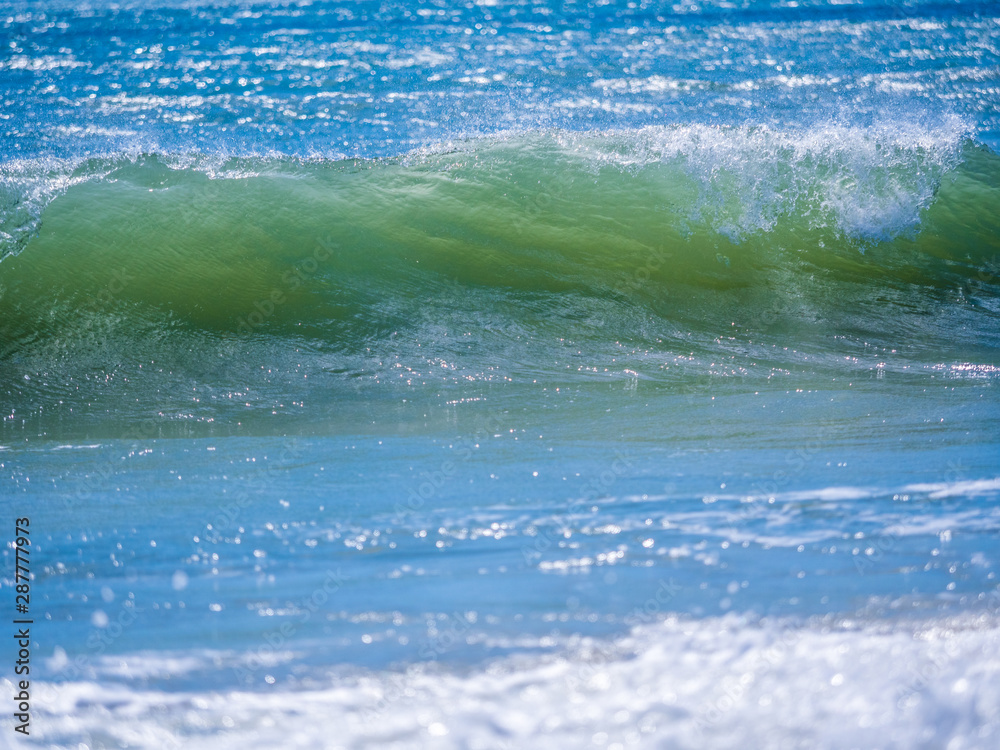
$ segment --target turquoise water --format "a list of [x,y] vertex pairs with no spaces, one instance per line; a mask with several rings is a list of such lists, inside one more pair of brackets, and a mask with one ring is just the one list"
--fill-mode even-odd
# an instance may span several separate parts
[[[10,711],[0,721],[0,747],[604,748],[647,747],[995,748],[1000,728],[1000,538],[1000,139],[1000,15],[991,3],[420,4],[162,2],[16,3],[0,10],[0,500],[9,529],[1,581],[4,613],[15,613],[15,518],[31,518],[31,740],[18,736]],[[0,667],[5,693],[16,694],[13,651]]]

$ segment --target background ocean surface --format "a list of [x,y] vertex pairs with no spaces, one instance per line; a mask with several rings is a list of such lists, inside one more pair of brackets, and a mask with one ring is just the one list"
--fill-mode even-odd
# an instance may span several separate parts
[[[71,748],[868,748],[997,748],[1000,730],[1000,5],[986,2],[389,2],[7,2],[0,9],[0,504],[4,525],[3,612],[14,613],[15,518],[31,518],[31,740],[14,733],[13,700],[0,713],[0,746]],[[15,695],[13,644],[0,666],[3,694]]]

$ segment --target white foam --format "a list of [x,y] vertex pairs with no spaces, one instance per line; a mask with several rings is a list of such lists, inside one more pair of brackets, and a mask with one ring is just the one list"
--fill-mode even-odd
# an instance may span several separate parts
[[973,496],[986,493],[994,493],[1000,490],[1000,478],[986,479],[936,483],[921,483],[908,485],[901,491],[909,493],[927,493],[931,499],[939,499],[950,497]]
[[290,689],[277,682],[268,690],[250,692],[237,689],[171,692],[87,682],[36,686],[38,740],[56,748],[99,739],[107,745],[138,747],[231,748],[472,748],[665,747],[678,748],[769,747],[994,748],[1000,735],[1000,623],[996,616],[983,614],[913,623],[789,622],[747,622],[735,616],[701,620],[671,619],[638,627],[625,637],[606,641],[574,637],[556,655],[507,657],[470,670],[439,665],[357,674],[330,674],[305,688]]

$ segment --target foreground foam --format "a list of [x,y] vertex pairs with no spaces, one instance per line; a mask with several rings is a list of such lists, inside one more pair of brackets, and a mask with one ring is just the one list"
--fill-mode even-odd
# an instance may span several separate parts
[[922,746],[930,736],[942,747],[992,748],[1000,731],[1000,625],[995,614],[984,614],[915,622],[749,621],[735,616],[695,621],[672,619],[637,626],[628,636],[614,640],[571,637],[556,654],[537,657],[522,654],[470,669],[440,665],[412,666],[404,671],[311,673],[292,686],[276,684],[259,691],[159,692],[116,670],[114,683],[48,683],[38,686],[45,742],[55,748],[82,741],[144,747],[232,748],[267,745],[336,748],[562,748],[587,738],[597,746],[612,748],[659,745],[681,748],[731,747],[737,744],[826,748],[869,746],[908,748]]

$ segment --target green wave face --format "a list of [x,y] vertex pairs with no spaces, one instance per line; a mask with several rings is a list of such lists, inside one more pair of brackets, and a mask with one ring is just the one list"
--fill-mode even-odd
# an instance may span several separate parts
[[[796,135],[760,129],[675,128],[600,134],[540,133],[461,143],[386,161],[316,162],[252,159],[219,162],[152,155],[86,162],[61,179],[70,186],[46,206],[26,248],[0,263],[0,393],[12,409],[3,429],[46,429],[46,411],[88,433],[114,420],[149,417],[167,424],[238,425],[270,417],[301,420],[304,399],[347,414],[416,395],[454,402],[517,383],[580,385],[621,378],[669,390],[725,378],[749,388],[780,373],[805,372],[825,383],[851,369],[914,372],[965,363],[991,378],[1000,364],[1000,159],[952,134],[943,138],[840,129]],[[25,215],[7,211],[6,252],[17,250]]]

